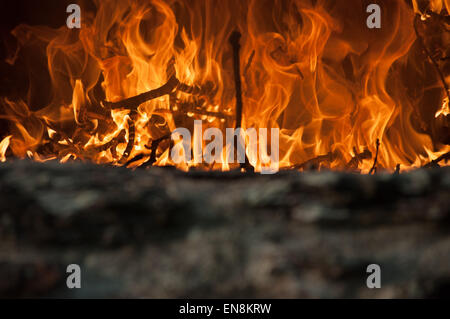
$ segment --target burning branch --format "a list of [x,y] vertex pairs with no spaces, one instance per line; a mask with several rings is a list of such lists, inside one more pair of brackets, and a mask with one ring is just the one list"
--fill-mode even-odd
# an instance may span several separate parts
[[119,101],[115,102],[103,101],[104,107],[110,109],[127,109],[134,110],[142,104],[146,102],[157,98],[165,95],[169,95],[173,98],[173,93],[177,90],[186,93],[194,95],[200,95],[207,94],[208,88],[201,87],[196,85],[192,86],[182,83],[173,75],[170,78],[167,83],[160,87],[156,89]]
[[323,162],[327,162],[331,163],[336,155],[332,152],[330,152],[325,155],[321,155],[306,161],[306,162],[292,166],[286,169],[297,169],[295,170],[302,169],[307,169],[313,167],[317,167]]
[[147,163],[147,165],[152,166],[156,161],[157,160],[156,155],[157,150],[161,142],[167,139],[169,139],[171,138],[171,134],[168,134],[154,140],[153,139],[150,146],[144,146],[148,149],[151,150],[151,155],[149,160]]
[[442,161],[448,162],[446,161],[450,160],[450,152],[448,152],[438,157],[437,159],[433,160],[429,163],[421,167],[426,168],[436,168],[440,167],[438,163]]
[[194,95],[199,95],[203,93],[204,93],[204,89],[202,87],[195,85],[189,85],[182,83],[180,83],[176,89],[182,92]]
[[98,152],[107,151],[109,148],[114,157],[114,155],[116,151],[115,150],[118,144],[126,142],[125,135],[126,137],[126,130],[124,129],[122,130],[121,130],[119,134],[108,142],[102,145],[98,146],[94,146],[90,148],[87,149],[88,152],[92,150],[96,151],[94,152]]
[[232,46],[233,50],[233,67],[235,83],[236,103],[236,123],[235,128],[241,128],[242,116],[243,105],[242,98],[242,93],[240,73],[240,41],[241,35],[239,31],[235,31],[230,35],[229,41]]
[[180,82],[173,74],[167,83],[159,88],[116,102],[103,101],[104,108],[113,109],[119,109],[123,108],[132,110],[136,110],[141,104],[151,100],[169,94],[169,102],[171,109],[159,109],[155,110],[155,113],[172,113],[177,111],[173,110],[175,105],[181,107],[178,112],[199,114],[218,118],[226,120],[230,120],[230,117],[224,114],[217,112],[211,112],[197,107],[189,103],[178,103],[176,97],[176,92],[178,91],[194,95],[207,95],[211,90],[211,85],[207,85],[203,87],[195,85],[191,86]]
[[180,83],[176,77],[172,76],[167,83],[162,86],[158,88],[141,94],[136,96],[125,99],[121,101],[116,102],[112,102],[104,101],[103,104],[106,108],[113,109],[119,109],[124,108],[128,109],[133,110],[137,109],[140,105],[150,100],[172,93]]
[[365,149],[362,153],[358,153],[355,147],[353,149],[355,156],[347,163],[346,167],[348,168],[352,168],[354,169],[358,167],[358,166],[363,160],[372,158],[372,153],[367,149]]
[[[236,122],[235,127],[236,129],[241,128],[243,105],[242,97],[242,93],[240,73],[240,43],[241,33],[238,31],[234,31],[230,36],[229,41],[233,49],[233,66],[235,83],[236,99]],[[246,154],[245,155],[245,163],[240,164],[242,169],[249,170],[254,170],[250,163]],[[234,145],[238,145],[236,136]]]
[[445,79],[445,77],[440,68],[438,63],[426,46],[424,41],[418,30],[418,23],[420,20],[420,16],[418,13],[415,17],[414,22],[414,27],[415,33],[419,42],[425,53],[432,63],[439,76],[441,82],[446,94],[450,102],[450,91]]
[[374,162],[372,167],[369,172],[369,175],[373,173],[376,173],[377,167],[377,162],[379,149],[380,143],[379,139],[377,137],[376,144],[376,151],[374,159]]
[[119,162],[119,163],[124,164],[126,163],[129,157],[134,145],[135,137],[135,126],[134,121],[132,118],[134,114],[131,114],[131,116],[128,120],[129,129],[128,132],[128,141],[127,146]]
[[141,168],[145,168],[146,167],[151,166],[155,163],[157,159],[156,157],[156,153],[160,143],[164,140],[166,139],[170,139],[172,134],[168,134],[158,139],[152,140],[151,144],[150,146],[146,145],[145,144],[145,148],[151,151],[150,156],[147,154],[143,153],[139,154],[126,162],[127,163],[123,166],[128,166],[133,163],[141,160],[147,157],[147,159],[141,163]]

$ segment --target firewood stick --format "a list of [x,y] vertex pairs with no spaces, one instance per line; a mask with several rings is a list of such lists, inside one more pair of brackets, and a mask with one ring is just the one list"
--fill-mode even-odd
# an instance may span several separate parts
[[194,95],[198,95],[202,93],[202,88],[198,86],[194,85],[189,85],[182,83],[180,83],[177,88],[178,90],[183,92],[186,93]]
[[377,137],[376,144],[376,151],[374,159],[374,162],[372,167],[369,172],[369,175],[373,174],[371,173],[376,173],[377,165],[378,154],[380,143],[379,139]]
[[149,153],[151,154],[143,153],[139,154],[126,162],[125,166],[128,166],[147,157],[147,159],[142,163],[140,167],[143,168],[150,166],[151,166],[155,163],[157,159],[156,157],[156,153],[160,143],[164,140],[166,139],[170,139],[171,138],[171,134],[166,134],[168,135],[165,135],[160,138],[152,140],[150,146],[146,145],[144,147],[152,152]]
[[156,161],[157,160],[156,155],[157,150],[161,142],[167,139],[169,139],[171,138],[171,134],[168,134],[154,140],[153,139],[150,146],[145,146],[146,148],[151,150],[151,155],[149,160],[147,163],[148,166],[152,166]]
[[367,149],[362,152],[363,153],[359,153],[355,150],[357,149],[355,147],[354,150],[355,156],[347,163],[346,167],[349,168],[357,168],[359,163],[363,160],[366,159],[371,159],[372,157],[372,153]]
[[440,167],[438,163],[443,160],[446,161],[450,160],[450,152],[447,152],[436,159],[431,161],[431,162],[421,167],[426,168]]
[[156,89],[140,94],[139,95],[122,100],[123,101],[113,102],[103,101],[104,106],[109,109],[119,109],[123,108],[133,110],[137,109],[140,105],[146,102],[159,97],[169,94],[175,90],[179,83],[175,76],[172,76],[167,83],[160,87]]
[[132,118],[134,117],[132,113],[130,116],[131,116],[128,120],[129,129],[128,130],[128,141],[127,146],[119,162],[119,163],[124,164],[126,163],[133,149],[134,144],[135,140],[135,126],[134,121]]
[[[229,41],[233,49],[233,66],[235,83],[236,103],[236,122],[235,127],[236,129],[241,128],[242,122],[243,103],[242,98],[241,78],[240,71],[240,43],[241,33],[238,31],[233,31],[229,39]],[[254,171],[254,169],[251,165],[248,159],[247,154],[245,154],[245,162],[240,165],[242,169],[252,171]],[[235,147],[237,147],[237,137],[235,137]]]
[[99,152],[106,151],[111,148],[114,147],[115,147],[120,143],[125,142],[126,130],[122,129],[119,134],[108,142],[102,145],[96,146],[95,145],[87,147],[87,151],[95,150],[95,152]]
[[334,152],[330,152],[324,155],[320,155],[314,158],[308,160],[300,164],[297,164],[293,166],[286,168],[288,170],[295,169],[293,170],[304,169],[313,165],[318,165],[323,162],[332,162],[334,158]]
[[193,85],[193,86],[182,83],[174,76],[172,76],[167,83],[159,88],[143,93],[139,95],[115,102],[103,101],[104,107],[108,109],[119,109],[123,108],[128,109],[136,109],[140,105],[146,102],[159,97],[169,94],[169,95],[177,90],[186,93],[194,95],[199,95],[206,94],[203,88],[199,86]]
[[241,128],[242,116],[243,105],[242,98],[242,93],[240,73],[240,41],[241,35],[239,31],[235,31],[230,35],[229,41],[232,46],[233,50],[233,67],[235,83],[236,107],[236,121],[235,128]]
[[440,69],[439,65],[426,46],[424,41],[418,30],[417,25],[417,24],[420,20],[420,15],[417,14],[414,19],[414,22],[413,22],[415,33],[419,42],[419,43],[428,57],[431,61],[435,69],[439,76],[440,80],[441,83],[450,102],[450,91],[445,79],[445,77]]

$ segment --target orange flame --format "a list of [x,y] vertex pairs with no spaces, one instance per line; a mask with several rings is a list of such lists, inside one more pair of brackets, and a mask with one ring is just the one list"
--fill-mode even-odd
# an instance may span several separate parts
[[[63,161],[77,159],[135,167],[153,159],[155,165],[173,165],[170,156],[170,141],[162,138],[180,126],[192,129],[195,118],[205,121],[202,129],[234,127],[235,98],[231,49],[228,38],[233,30],[238,29],[242,32],[241,64],[244,106],[242,128],[280,128],[280,167],[290,168],[324,155],[321,167],[345,170],[356,157],[357,167],[366,174],[372,166],[378,138],[381,142],[378,152],[378,167],[392,170],[399,163],[405,169],[418,167],[450,151],[450,146],[441,144],[416,125],[418,96],[413,98],[407,94],[401,71],[416,60],[414,45],[416,40],[413,23],[415,13],[424,14],[417,1],[413,0],[410,6],[403,1],[378,1],[390,10],[383,10],[383,29],[368,29],[365,25],[366,13],[361,1],[353,0],[341,4],[323,0],[314,1],[288,0],[283,1],[235,0],[220,1],[130,0],[95,0],[96,12],[83,11],[82,30],[54,29],[21,25],[14,30],[22,52],[40,47],[46,59],[50,84],[51,100],[44,107],[36,108],[35,92],[45,84],[31,82],[27,98],[13,101],[6,97],[1,98],[2,116],[10,121],[10,135],[0,143],[0,159],[4,160],[8,145],[15,157],[31,156],[38,160],[59,159]],[[116,102],[162,87],[174,76],[184,87],[143,103],[135,110],[124,107],[109,109],[105,101]],[[232,169],[225,153],[220,155],[221,162],[200,166],[206,169]],[[449,1],[432,0],[428,9],[438,12],[450,9]],[[448,100],[446,110],[436,105],[432,114],[448,116]],[[248,157],[257,169],[261,168],[256,156],[247,148]],[[193,162],[176,166],[185,170],[199,164]]]

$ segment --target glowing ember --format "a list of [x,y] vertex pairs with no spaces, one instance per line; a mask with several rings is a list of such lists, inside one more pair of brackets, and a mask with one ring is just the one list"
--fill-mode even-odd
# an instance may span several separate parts
[[[365,27],[366,11],[361,1],[259,1],[171,1],[95,0],[96,11],[84,11],[81,29],[18,26],[13,32],[19,43],[18,52],[8,62],[19,63],[18,56],[31,53],[44,56],[49,75],[31,76],[28,93],[20,99],[0,96],[0,117],[9,123],[8,135],[0,144],[0,160],[5,162],[6,156],[44,161],[57,158],[62,162],[78,159],[97,163],[134,167],[141,165],[173,165],[185,170],[193,166],[209,169],[227,170],[240,167],[228,162],[226,154],[218,154],[221,161],[199,165],[195,162],[175,164],[170,157],[170,133],[180,127],[193,128],[195,120],[202,120],[205,128],[235,128],[236,105],[232,49],[228,40],[234,29],[242,32],[240,56],[243,107],[242,128],[279,128],[279,168],[304,169],[310,166],[334,169],[358,169],[365,173],[375,169],[374,158],[377,153],[377,167],[392,170],[399,164],[405,169],[422,166],[450,151],[450,147],[431,134],[443,123],[421,113],[420,105],[430,104],[421,100],[428,88],[441,86],[435,71],[432,84],[423,84],[408,73],[420,61],[427,61],[416,46],[415,17],[420,14],[423,24],[431,20],[417,1],[381,1],[384,16],[381,30]],[[448,98],[443,105],[429,105],[428,114],[448,116]],[[447,10],[444,1],[432,1],[426,10],[438,14]],[[49,92],[49,101],[43,106],[37,97],[42,91]],[[248,159],[259,158],[247,147]],[[252,163],[259,171],[261,163],[252,159]]]

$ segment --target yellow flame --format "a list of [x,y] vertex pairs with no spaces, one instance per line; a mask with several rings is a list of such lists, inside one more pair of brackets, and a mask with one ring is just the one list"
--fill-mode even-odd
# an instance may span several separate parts
[[4,162],[6,161],[6,157],[5,155],[8,148],[10,144],[10,141],[12,137],[11,135],[6,137],[0,142],[0,162]]
[[450,114],[449,104],[449,100],[447,96],[445,99],[444,97],[443,103],[441,109],[438,110],[435,115],[436,118],[440,116],[441,115],[446,116]]

